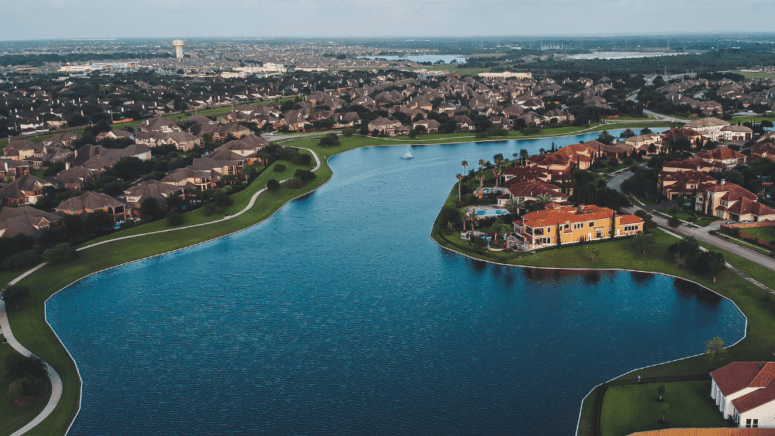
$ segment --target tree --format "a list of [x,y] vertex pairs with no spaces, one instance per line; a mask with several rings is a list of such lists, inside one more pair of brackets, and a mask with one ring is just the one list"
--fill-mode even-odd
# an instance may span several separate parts
[[5,288],[0,291],[0,297],[5,303],[7,308],[12,308],[17,311],[22,309],[30,297],[29,293],[26,286],[17,285],[13,285]]
[[522,160],[522,165],[526,165],[525,164],[526,159],[529,157],[529,152],[525,149],[520,149],[520,156]]
[[628,128],[620,134],[620,138],[629,138],[637,135],[629,128]]
[[340,142],[337,133],[330,133],[320,138],[318,145],[322,147],[336,147],[340,145]]
[[649,128],[646,127],[642,129],[641,128],[640,133],[641,135],[645,135],[653,133]]
[[280,183],[275,179],[269,179],[266,186],[269,191],[276,191],[280,189]]
[[115,223],[114,217],[109,213],[101,210],[85,215],[84,222],[84,227],[89,231],[99,234],[105,230],[113,227]]
[[78,255],[78,252],[73,247],[66,243],[61,243],[52,248],[45,250],[42,256],[44,262],[55,264],[68,262],[75,259]]
[[633,240],[633,244],[638,251],[643,253],[644,257],[653,247],[653,242],[652,238],[644,233],[638,233]]
[[552,198],[550,194],[540,194],[536,197],[537,199],[537,201],[543,203],[547,203],[551,202]]
[[499,228],[499,232],[504,238],[504,244],[507,249],[508,246],[508,239],[509,235],[513,229],[514,228],[510,225],[506,224],[502,224]]
[[668,225],[672,228],[676,228],[681,225],[681,220],[674,216],[671,216],[668,220]]
[[160,219],[164,217],[164,213],[161,208],[158,201],[154,198],[148,197],[141,201],[140,210],[141,215],[149,219],[154,221]]
[[463,173],[461,174],[465,175],[466,173],[466,169],[469,164],[468,162],[464,160],[464,161],[461,162],[461,164],[463,168]]
[[36,263],[39,257],[38,254],[35,250],[27,250],[12,255],[4,259],[1,265],[3,269],[18,270],[30,267]]
[[167,215],[167,221],[168,225],[173,226],[177,226],[183,223],[183,218],[181,214],[176,211],[170,211]]
[[724,341],[719,337],[717,336],[712,339],[704,342],[706,348],[705,355],[713,362],[718,365],[726,358],[727,352],[724,348]]
[[716,278],[722,271],[726,269],[726,263],[722,253],[707,251],[703,251],[698,254],[692,265],[694,271],[700,274],[712,276],[715,284],[716,282]]
[[598,142],[608,145],[612,144],[615,138],[606,130],[603,130],[599,135],[597,139]]
[[685,237],[679,241],[669,246],[669,252],[675,255],[679,264],[688,265],[693,264],[694,260],[700,251],[699,245],[693,237]]
[[462,198],[461,189],[462,185],[463,175],[459,174],[457,174],[456,177],[458,180],[458,189],[459,187],[458,194],[458,202],[460,202]]
[[524,208],[524,202],[515,198],[510,198],[512,199],[507,200],[505,204],[506,209],[513,215],[517,215],[519,214],[519,210]]
[[500,167],[493,167],[492,171],[495,178],[496,183],[496,187],[499,187],[500,178],[502,174],[502,171]]
[[226,191],[221,190],[217,192],[213,195],[214,204],[220,208],[224,208],[229,206],[233,204],[233,201]]
[[304,184],[305,183],[302,179],[295,177],[291,177],[293,178],[288,179],[285,183],[286,186],[291,189],[297,189],[301,188]]
[[136,157],[128,156],[120,159],[112,168],[117,171],[123,179],[128,180],[136,179],[137,178],[151,170],[151,164],[143,161]]

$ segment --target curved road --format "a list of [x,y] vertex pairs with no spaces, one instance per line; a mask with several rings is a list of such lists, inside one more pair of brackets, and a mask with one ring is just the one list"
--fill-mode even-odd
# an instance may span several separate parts
[[[20,436],[31,430],[50,415],[56,407],[61,398],[63,388],[61,378],[52,366],[46,363],[48,374],[52,388],[51,397],[41,413],[23,427],[15,432],[10,436]],[[246,207],[234,214],[215,221],[176,228],[122,237],[104,241],[86,246],[78,249],[80,251],[110,242],[122,240],[154,234],[176,231],[219,223],[231,219],[244,213],[252,208],[260,194],[267,189],[263,188],[254,194]],[[25,356],[34,355],[16,340],[10,327],[4,302],[0,299],[0,330],[14,350]],[[41,263],[8,283],[14,285],[29,275],[46,265],[46,263]],[[314,158],[316,163],[312,171],[317,171],[321,166],[321,161],[315,152],[309,148],[297,147],[310,152]],[[280,182],[284,183],[287,179]]]

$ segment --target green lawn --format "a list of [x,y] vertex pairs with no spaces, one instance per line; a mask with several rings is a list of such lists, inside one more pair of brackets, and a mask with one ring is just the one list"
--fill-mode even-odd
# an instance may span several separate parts
[[742,75],[747,79],[753,78],[760,79],[771,79],[775,78],[775,73],[759,72],[746,72],[738,71],[735,73]]
[[749,249],[754,250],[766,255],[770,254],[769,250],[763,247],[758,246],[757,244],[752,241],[742,240],[730,235],[720,234],[717,236],[742,247]]
[[759,228],[741,229],[740,232],[744,233],[769,242],[775,244],[775,227],[761,227]]
[[[710,396],[711,380],[703,381],[674,382],[665,383],[664,402],[657,402],[659,395],[657,391],[658,383],[617,386],[609,386],[604,398],[601,419],[601,436],[625,436],[635,432],[668,428],[717,427],[729,427]],[[658,424],[664,414],[666,425]]]
[[[3,424],[0,428],[0,436],[5,436],[9,435],[16,429],[20,428],[40,413],[46,405],[51,394],[50,383],[46,392],[45,392],[32,403],[22,406],[18,406],[12,403],[6,395],[10,381],[6,373],[5,368],[0,368],[0,420]],[[13,354],[19,354],[8,344],[0,344],[0,362],[4,362],[7,356]]]

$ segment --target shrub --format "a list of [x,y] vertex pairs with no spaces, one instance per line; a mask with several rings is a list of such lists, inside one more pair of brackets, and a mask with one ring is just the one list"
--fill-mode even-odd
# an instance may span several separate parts
[[175,226],[177,226],[183,223],[183,218],[181,214],[175,211],[172,211],[167,214],[167,221],[168,225]]
[[209,217],[210,216],[217,212],[215,205],[212,203],[208,203],[203,208],[205,216]]
[[302,179],[295,177],[288,179],[285,183],[286,186],[291,189],[296,189],[301,188],[304,184],[305,183]]
[[302,181],[307,182],[312,180],[316,177],[314,173],[309,170],[296,169],[295,173],[293,177],[301,179]]
[[18,310],[22,309],[30,296],[26,286],[12,285],[0,291],[0,298],[6,303],[6,307]]
[[213,197],[215,205],[219,208],[224,208],[229,206],[233,204],[233,201],[227,192],[221,191],[215,193]]
[[354,129],[350,128],[347,128],[342,131],[342,135],[345,137],[352,137],[354,133]]
[[335,147],[340,145],[340,143],[337,133],[329,133],[321,138],[318,145],[322,147]]
[[45,250],[42,256],[43,261],[55,264],[69,262],[77,257],[78,253],[73,247],[66,243],[61,243],[52,248]]
[[670,217],[668,221],[668,225],[673,228],[676,228],[681,225],[681,221],[677,218],[675,217]]
[[2,263],[2,268],[8,270],[18,270],[29,267],[33,265],[37,262],[39,257],[37,252],[34,250],[26,250],[6,258]]
[[285,165],[281,164],[277,164],[273,166],[273,171],[276,172],[281,173],[279,172],[284,172],[287,168]]
[[299,165],[309,165],[311,162],[312,157],[308,154],[301,154],[300,152],[300,154],[294,157],[292,161],[294,164]]
[[608,165],[612,166],[610,167],[615,167],[619,165],[619,163],[618,159],[614,158],[612,158],[608,160]]
[[268,190],[272,191],[276,191],[280,189],[280,184],[277,180],[273,179],[269,179],[267,182],[266,186]]

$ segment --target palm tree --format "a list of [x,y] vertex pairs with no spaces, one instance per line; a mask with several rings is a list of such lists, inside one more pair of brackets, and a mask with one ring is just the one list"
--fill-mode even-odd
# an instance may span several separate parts
[[500,167],[493,167],[492,172],[493,170],[493,174],[496,180],[496,187],[499,187],[499,182],[501,174],[502,175]]
[[512,199],[507,200],[505,204],[506,209],[514,215],[518,215],[519,210],[524,208],[524,202],[515,198],[510,198]]
[[513,229],[513,227],[507,224],[504,224],[499,227],[499,230],[504,239],[504,247],[507,248],[508,246],[508,236]]
[[528,151],[525,149],[521,149],[520,152],[520,156],[522,159],[522,164],[524,165],[526,160],[529,155]]
[[461,189],[463,176],[461,174],[457,174],[456,176],[459,182],[458,185],[459,185],[458,202],[462,201],[461,200]]
[[546,203],[551,202],[552,198],[551,195],[547,194],[541,194],[537,196],[537,201],[542,203]]
[[470,222],[472,231],[474,231],[475,230],[478,218],[474,211],[469,212],[471,213],[466,214],[466,216]]
[[479,170],[481,172],[486,163],[487,162],[483,159],[478,160]]
[[546,150],[544,148],[540,148],[539,151],[540,154],[545,154]]
[[468,165],[469,165],[467,161],[463,160],[461,164],[463,167],[463,175],[467,174],[466,173],[466,169]]
[[517,153],[513,153],[512,155],[514,159],[514,167],[516,167],[517,163],[517,157],[520,155]]
[[480,178],[480,189],[483,188],[483,182],[485,177],[483,173],[479,178]]

